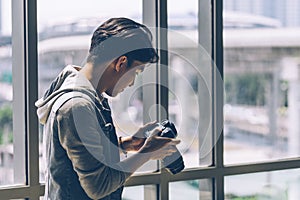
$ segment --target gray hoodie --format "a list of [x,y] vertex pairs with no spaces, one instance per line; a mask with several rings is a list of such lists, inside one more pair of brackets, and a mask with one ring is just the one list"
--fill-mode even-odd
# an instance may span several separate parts
[[111,199],[116,200],[121,199],[121,195],[124,183],[129,175],[121,170],[118,164],[119,160],[120,162],[118,144],[114,126],[111,117],[110,109],[106,99],[102,97],[99,98],[95,90],[89,81],[84,76],[79,73],[80,67],[73,66],[69,65],[59,74],[45,93],[43,97],[36,102],[37,112],[40,122],[43,126],[43,130],[44,150],[43,154],[46,160],[46,184],[45,199],[60,199],[64,200],[69,199],[75,200],[94,199]]

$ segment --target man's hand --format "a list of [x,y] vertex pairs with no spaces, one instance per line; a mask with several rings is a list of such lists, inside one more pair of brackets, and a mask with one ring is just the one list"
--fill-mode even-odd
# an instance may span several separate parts
[[121,140],[122,144],[123,150],[128,151],[137,151],[143,146],[145,141],[147,137],[147,133],[151,131],[156,127],[158,126],[157,121],[153,121],[155,122],[151,122],[144,125],[143,127],[139,128],[137,132],[131,136],[127,137],[122,137]]
[[150,137],[145,141],[145,143],[140,150],[139,153],[147,154],[151,160],[158,160],[163,159],[163,158],[172,154],[177,151],[176,146],[176,145],[180,143],[180,140],[171,138],[161,137],[160,138],[159,133],[162,131],[158,129],[155,129],[152,133]]
[[[135,171],[145,163],[150,160],[160,160],[172,154],[177,151],[176,145],[180,143],[180,140],[171,138],[164,137],[160,137],[161,130],[157,128],[149,132],[151,132],[148,137],[145,136],[145,132],[150,130],[157,126],[157,122],[152,122],[147,124],[138,130],[137,133],[132,136],[126,138],[132,138],[127,141],[132,141],[123,143],[126,144],[135,144],[130,147],[135,150],[139,149],[137,153],[134,154],[120,162],[119,166],[125,171],[132,173]],[[130,149],[129,147],[126,149]]]
[[132,137],[132,144],[131,144],[134,151],[138,151],[144,144],[144,143],[148,136],[147,133],[151,131],[156,127],[158,126],[157,121],[155,121],[146,124],[137,131]]

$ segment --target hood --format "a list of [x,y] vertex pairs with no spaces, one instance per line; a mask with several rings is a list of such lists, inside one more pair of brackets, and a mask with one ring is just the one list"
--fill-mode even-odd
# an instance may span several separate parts
[[37,101],[36,101],[35,105],[37,108],[37,113],[39,120],[40,124],[45,124],[48,118],[53,105],[54,105],[55,101],[62,95],[66,93],[75,91],[84,92],[84,93],[94,97],[98,95],[97,94],[95,90],[89,81],[83,75],[79,73],[80,67],[72,65],[68,65],[68,66],[64,68],[62,72],[57,76],[50,86],[46,91],[42,98],[41,98]]

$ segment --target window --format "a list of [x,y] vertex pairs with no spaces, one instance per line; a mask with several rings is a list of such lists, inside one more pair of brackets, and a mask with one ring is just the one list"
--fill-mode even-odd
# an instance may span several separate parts
[[[299,162],[300,147],[299,138],[299,126],[294,124],[299,118],[298,95],[299,75],[299,39],[295,34],[299,33],[299,22],[297,22],[299,12],[293,12],[299,1],[284,1],[280,2],[262,1],[238,1],[224,0],[224,29],[223,33],[224,45],[224,87],[225,91],[224,100],[224,165],[229,166],[247,165],[252,163],[254,168],[261,164],[265,173],[257,168],[253,174],[229,176],[225,178],[225,195],[227,199],[248,198],[288,199],[299,198],[299,194],[295,194],[293,189],[299,178],[296,174],[297,170],[271,171],[267,166],[271,163],[273,168],[284,169],[287,162],[291,162],[288,168]],[[235,184],[251,186],[247,188],[239,187],[239,191],[234,190]],[[291,174],[295,175],[295,179],[291,178]]]
[[[60,1],[54,2],[51,0],[38,3],[39,35],[39,40],[38,44],[39,48],[38,60],[39,64],[39,97],[41,97],[54,79],[67,65],[72,65],[83,66],[86,58],[90,43],[90,39],[95,28],[110,17],[122,16],[129,17],[141,22],[142,4],[138,1],[134,1],[128,6],[126,1],[115,0],[109,3],[105,3],[95,0],[82,1],[75,4],[71,0],[62,2]],[[112,102],[111,103],[116,115],[119,116],[115,122],[118,132],[125,135],[131,133],[143,122],[138,120],[139,116],[133,116],[139,112],[133,109],[140,109],[141,107],[129,105],[138,103],[139,90],[134,89],[139,87],[137,83],[132,91],[136,93],[136,98],[127,94],[127,95],[117,97],[123,99],[116,108]],[[44,162],[40,158],[40,166],[41,180],[43,183]],[[40,132],[40,147],[42,147],[43,136],[41,127]],[[131,119],[136,123],[128,123],[127,119]],[[120,99],[115,99],[114,101],[120,102]],[[128,8],[120,10],[121,7]],[[81,8],[86,6],[86,10]],[[68,10],[71,12],[66,12]],[[129,117],[126,115],[128,113]]]
[[[39,186],[38,160],[39,155],[37,139],[38,133],[36,115],[34,108],[34,103],[37,97],[37,87],[36,70],[37,64],[36,60],[37,50],[35,47],[37,38],[35,34],[36,30],[35,19],[35,2],[25,2],[27,3],[14,1],[1,1],[1,38],[1,74],[4,78],[1,83],[6,83],[8,87],[1,87],[1,92],[11,99],[2,99],[1,108],[6,116],[6,122],[4,130],[4,135],[10,135],[10,139],[6,136],[4,138],[8,148],[4,149],[1,148],[2,161],[1,174],[8,173],[1,184],[1,198],[7,199],[16,198],[30,198],[37,199],[40,195],[39,187],[34,193],[31,186]],[[4,104],[8,105],[5,110]]]
[[[274,16],[270,16],[265,12],[257,14],[258,7],[252,11],[248,10],[244,10],[246,5],[238,4],[228,1],[228,10],[223,11],[229,14],[224,16],[230,16],[230,20],[235,23],[234,27],[225,27],[224,31],[224,35],[225,105],[224,109],[225,117],[224,127],[225,141],[225,164],[232,164],[258,162],[276,160],[297,157],[300,155],[299,131],[298,125],[293,124],[298,120],[297,92],[299,63],[298,54],[298,47],[299,41],[296,35],[299,31],[298,28],[284,25],[293,16],[288,16],[285,20],[281,19],[276,11],[273,11]],[[263,11],[267,10],[268,3],[259,5],[259,9]],[[249,27],[240,26],[240,23],[245,23],[244,16],[247,16]],[[254,3],[249,1],[249,6],[254,7]],[[288,7],[281,9],[289,9],[290,3],[286,3]],[[233,4],[238,6],[233,10]]]
[[[286,170],[256,173],[251,174],[230,176],[226,177],[225,182],[225,195],[226,199],[237,199],[239,198],[250,199],[295,199],[299,198],[299,192],[295,189],[299,187],[299,176],[295,176],[295,174],[299,174],[299,169],[294,169],[290,170]],[[248,187],[239,187],[242,185],[246,185]]]
[[169,198],[173,200],[190,199],[212,199],[212,180],[210,179],[201,179],[199,180],[191,180],[185,181],[171,182],[169,185],[170,190],[169,191]]
[[147,0],[130,2],[119,0],[104,1],[88,0],[83,2],[65,1],[8,1],[0,0],[0,187],[0,197],[6,199],[39,199],[44,193],[43,172],[45,167],[42,161],[42,132],[37,120],[34,102],[41,96],[52,80],[67,64],[83,65],[92,31],[101,21],[114,16],[126,16],[148,25],[151,29],[160,58],[160,63],[148,67],[142,75],[138,76],[135,86],[110,101],[118,133],[128,135],[145,122],[169,118],[176,126],[182,143],[178,147],[187,168],[179,174],[171,175],[168,171],[159,169],[160,163],[155,161],[150,162],[138,171],[126,184],[123,195],[123,199],[184,199],[237,199],[264,198],[299,199],[299,156],[299,107],[299,51],[300,47],[299,34],[299,13],[296,8],[300,1],[282,1],[236,0],[195,0],[183,1]]
[[[0,137],[1,149],[0,164],[1,168],[0,181],[1,185],[12,184],[14,181],[13,175],[13,171],[12,167],[14,162],[13,155],[13,130],[12,99],[13,88],[12,85],[12,66],[11,43],[11,20],[10,13],[3,13],[2,15],[10,19],[10,23],[6,25],[1,25],[1,69],[0,81],[1,79],[1,94],[0,98],[1,103],[0,107]],[[4,28],[4,31],[2,27],[9,27],[10,30]],[[11,11],[11,8],[7,10]],[[5,6],[4,4],[0,6]]]
[[[16,112],[24,110],[24,106],[22,104],[22,100],[24,93],[23,83],[22,82],[24,79],[19,72],[23,70],[21,67],[18,69],[12,66],[22,65],[22,58],[19,54],[23,51],[18,49],[17,44],[20,40],[17,30],[13,29],[12,13],[12,8],[11,1],[1,1],[0,4],[1,9],[0,32],[0,88],[1,86],[0,95],[0,187],[18,184],[25,184],[25,154],[23,153],[25,149],[25,131],[24,133],[25,116],[21,114],[16,114]],[[15,45],[11,45],[13,41]],[[13,19],[14,20],[20,20],[18,19]]]

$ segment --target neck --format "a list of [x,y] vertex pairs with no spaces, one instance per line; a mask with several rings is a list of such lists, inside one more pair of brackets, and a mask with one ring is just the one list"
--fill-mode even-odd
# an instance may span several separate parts
[[98,94],[98,95],[101,94],[106,91],[107,88],[106,87],[104,77],[105,77],[104,75],[106,67],[104,66],[99,66],[95,67],[92,63],[86,63],[82,69],[81,68],[80,73],[86,77],[91,83],[93,87],[94,87]]

